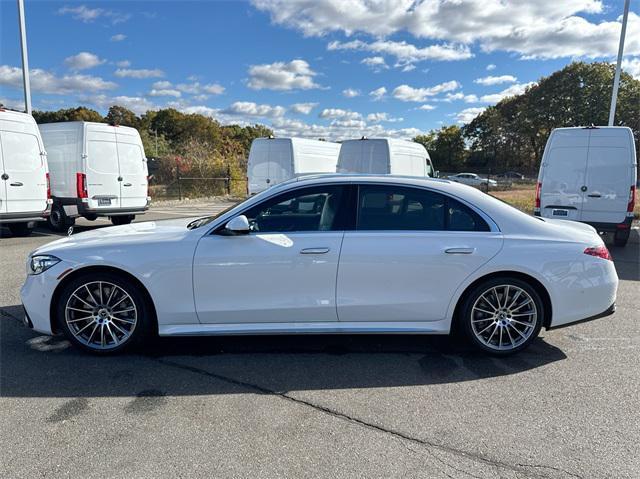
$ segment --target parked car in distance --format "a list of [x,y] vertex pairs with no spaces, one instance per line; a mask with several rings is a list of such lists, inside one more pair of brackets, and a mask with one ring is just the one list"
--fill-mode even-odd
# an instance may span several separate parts
[[629,238],[636,198],[637,162],[632,130],[627,127],[579,127],[575,128],[559,128],[552,131],[545,148],[538,176],[535,204],[535,214],[547,218],[558,218],[583,222],[591,225],[601,232],[613,232],[616,246],[625,246]]
[[13,235],[20,236],[30,235],[37,221],[44,221],[50,213],[51,202],[49,194],[49,176],[45,149],[36,122],[30,114],[0,108],[0,224],[8,227]]
[[526,176],[523,174],[513,171],[508,171],[502,174],[496,175],[496,178],[500,179],[513,180],[525,180]]
[[129,224],[137,215],[145,213],[149,205],[147,169],[145,154],[138,130],[130,127],[91,122],[76,121],[44,124],[38,125],[48,154],[53,204],[48,223],[54,231],[64,231],[75,222],[75,218],[82,216],[90,221],[101,217],[109,217],[114,225]]
[[27,324],[43,334],[63,332],[75,346],[97,353],[117,352],[147,339],[156,332],[163,336],[241,334],[362,333],[446,334],[459,327],[473,344],[486,352],[502,355],[519,351],[532,343],[542,327],[552,328],[612,312],[618,284],[616,270],[602,239],[592,227],[576,222],[534,218],[474,188],[444,180],[390,176],[322,175],[292,180],[273,187],[216,216],[197,219],[138,223],[78,233],[42,246],[27,257],[28,276],[21,290]]
[[434,177],[438,174],[434,169],[433,164],[426,149],[421,144],[411,141],[383,138],[365,138],[342,141],[337,168],[337,173],[368,174],[385,174],[424,177]]
[[455,182],[461,183],[472,186],[485,186],[496,187],[497,185],[497,181],[486,178],[483,178],[476,174],[472,173],[457,173],[459,174],[447,176],[447,180],[448,179]]
[[289,179],[303,175],[326,173],[334,173],[337,164],[340,147],[339,143],[299,138],[270,138],[258,138],[253,140],[249,154],[247,171],[248,179],[248,194],[253,195]]

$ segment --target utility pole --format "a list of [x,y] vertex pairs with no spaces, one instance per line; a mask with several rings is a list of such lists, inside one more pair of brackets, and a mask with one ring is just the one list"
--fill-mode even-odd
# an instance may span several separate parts
[[617,99],[621,70],[621,66],[623,54],[627,23],[630,6],[630,0],[625,0],[624,10],[621,31],[616,68],[612,93],[609,117],[608,126],[614,126]]
[[17,0],[21,47],[22,59],[23,81],[24,93],[25,109],[26,113],[31,114],[32,110],[31,105],[30,78],[29,75],[28,54],[27,50],[26,33],[24,6],[24,0]]

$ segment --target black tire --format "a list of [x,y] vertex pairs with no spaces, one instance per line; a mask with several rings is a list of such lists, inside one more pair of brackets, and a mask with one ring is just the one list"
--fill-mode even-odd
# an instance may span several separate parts
[[8,226],[13,236],[18,237],[24,237],[29,236],[32,232],[34,228],[33,224],[28,222],[21,222],[19,223],[10,223]]
[[66,232],[69,227],[75,225],[75,219],[67,216],[62,205],[58,204],[53,204],[51,212],[47,220],[47,223],[50,229],[56,232]]
[[[73,345],[87,352],[99,355],[113,355],[139,346],[144,339],[151,339],[154,321],[152,309],[139,285],[125,277],[108,272],[85,273],[74,278],[64,285],[55,306],[55,318],[59,328]],[[78,321],[70,323],[66,322],[66,306],[71,301],[76,301],[77,296],[72,298],[75,292],[85,291],[84,285],[88,284],[89,289],[93,289],[94,298],[99,299],[98,292],[95,288],[97,283],[102,283],[104,297],[100,301],[107,302],[104,298],[109,295],[109,285],[115,285],[130,297],[121,303],[114,303],[120,299],[118,289],[110,303],[117,308],[122,306],[126,309],[131,307],[130,303],[135,306],[135,324],[129,336],[119,344],[109,338],[107,325],[101,326],[100,317],[96,309],[103,309],[102,304],[94,309],[94,315],[86,304],[87,313],[95,316],[83,322]],[[89,338],[89,343],[83,342],[76,336],[79,329],[87,326],[87,332],[94,330],[92,324],[98,324],[97,329],[104,329],[108,347],[109,342],[113,343],[110,347],[102,348],[97,344],[92,347],[92,338]],[[108,319],[101,320],[111,325],[115,324],[121,326],[123,330],[128,329],[123,319],[119,323],[110,314]],[[71,321],[76,318],[71,316],[77,314],[81,316],[85,313],[69,312]],[[78,324],[76,334],[70,330]],[[111,329],[119,337],[115,327]]]
[[626,246],[630,236],[630,229],[626,229],[624,230],[617,230],[614,234],[614,245],[618,247],[622,247]]
[[130,224],[136,216],[132,215],[122,215],[120,216],[113,216],[110,218],[113,225],[123,225]]
[[[537,337],[543,324],[545,316],[544,304],[538,292],[529,283],[514,277],[505,276],[490,279],[479,284],[466,294],[459,310],[458,325],[469,342],[477,348],[487,353],[498,356],[507,356],[518,352],[528,347]],[[492,344],[492,338],[488,338],[490,346],[481,340],[478,333],[485,328],[489,328],[487,332],[498,331],[516,339],[510,341],[503,350]],[[474,310],[474,305],[487,307],[480,296],[496,290],[497,297],[490,295],[495,307],[499,306],[498,298],[505,303],[504,308],[500,308],[501,313],[493,316]],[[516,293],[518,289],[524,291],[532,301],[533,305],[529,308],[519,307],[517,302],[515,306],[510,305],[515,294],[510,295],[509,291]],[[526,313],[530,310],[535,310],[535,324],[531,314],[524,319],[520,317],[522,313]],[[521,320],[533,323],[526,328],[520,323],[516,324],[511,322]],[[518,336],[516,329],[522,332],[523,336]],[[519,297],[526,299],[522,292]],[[518,316],[517,320],[512,314]],[[505,296],[510,296],[506,301]],[[520,310],[519,314],[516,310]]]
[[98,218],[97,214],[88,214],[83,217],[89,221],[94,221]]

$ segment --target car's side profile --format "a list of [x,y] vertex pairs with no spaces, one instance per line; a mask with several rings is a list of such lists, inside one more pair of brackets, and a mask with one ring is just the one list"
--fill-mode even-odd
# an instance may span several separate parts
[[234,334],[348,333],[419,333],[446,334],[459,327],[477,347],[497,355],[516,352],[531,344],[542,327],[557,327],[613,310],[618,281],[615,269],[604,244],[593,228],[577,223],[533,218],[473,188],[443,180],[386,176],[334,175],[294,180],[281,184],[248,199],[221,215],[190,221],[147,222],[96,230],[67,237],[38,249],[30,255],[27,266],[28,277],[21,291],[28,325],[45,334],[62,332],[77,346],[99,353],[120,351],[156,333],[165,336]]
[[447,176],[449,180],[472,186],[497,186],[497,181],[486,178],[483,178],[476,174],[472,173],[457,173],[459,174]]

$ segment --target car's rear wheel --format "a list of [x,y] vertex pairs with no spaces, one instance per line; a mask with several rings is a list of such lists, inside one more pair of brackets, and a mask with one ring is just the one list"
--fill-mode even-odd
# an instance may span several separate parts
[[530,284],[517,278],[508,277],[492,278],[476,286],[465,298],[460,311],[461,315],[462,327],[467,337],[473,345],[486,352],[497,355],[505,355],[512,354],[528,347],[538,335],[544,319],[544,305],[539,294]]
[[150,309],[143,293],[135,283],[118,275],[106,272],[94,274],[90,273],[74,278],[65,285],[56,306],[57,320],[63,332],[72,343],[84,350],[99,354],[110,354],[120,352],[136,345],[149,333],[151,324]]

